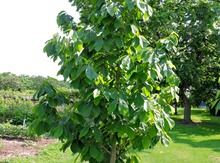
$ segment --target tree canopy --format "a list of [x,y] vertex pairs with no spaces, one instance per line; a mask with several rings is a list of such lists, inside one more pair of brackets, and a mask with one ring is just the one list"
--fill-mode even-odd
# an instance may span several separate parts
[[151,7],[146,1],[131,1],[123,0],[119,1],[101,0],[76,0],[70,1],[77,9],[81,16],[80,23],[76,24],[72,16],[63,11],[58,14],[57,22],[64,35],[55,34],[53,38],[48,41],[44,49],[48,56],[55,61],[59,58],[61,67],[59,74],[63,75],[65,79],[70,81],[71,87],[78,89],[81,98],[77,101],[69,108],[69,112],[63,115],[56,109],[60,104],[67,103],[68,99],[65,95],[61,93],[48,83],[45,83],[37,93],[36,96],[42,99],[39,104],[35,107],[35,111],[39,116],[31,126],[39,135],[49,131],[57,138],[63,141],[63,145],[61,149],[65,151],[69,146],[73,153],[79,153],[81,160],[87,160],[90,162],[126,162],[138,162],[138,156],[128,154],[130,149],[136,149],[140,150],[149,148],[154,146],[157,142],[161,141],[164,145],[168,145],[169,137],[167,133],[174,125],[173,120],[169,117],[169,113],[173,110],[169,104],[174,98],[178,98],[177,94],[179,81],[173,70],[175,67],[170,60],[168,53],[175,51],[178,41],[178,36],[175,32],[171,32],[153,44],[150,43],[145,35],[147,22],[154,12]]
[[[191,102],[198,106],[203,101],[209,103],[214,98],[217,91],[220,87],[218,80],[220,69],[220,62],[219,58],[220,50],[220,36],[219,38],[220,30],[220,3],[216,1],[200,0],[183,1],[181,0],[155,1],[151,0],[150,3],[154,9],[154,13],[151,18],[147,23],[145,33],[146,38],[154,45],[161,37],[168,35],[171,31],[175,31],[179,36],[179,41],[178,46],[173,53],[169,53],[173,63],[176,67],[175,71],[180,79],[180,97],[184,104],[185,108],[184,121],[187,123],[191,122],[190,114]],[[189,92],[191,96],[189,97]]]

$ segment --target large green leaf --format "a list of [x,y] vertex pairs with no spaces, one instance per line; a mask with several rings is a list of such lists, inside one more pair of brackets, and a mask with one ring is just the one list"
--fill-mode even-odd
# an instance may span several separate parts
[[108,114],[111,114],[113,111],[114,113],[114,111],[117,107],[118,99],[116,99],[112,101],[109,105],[108,110]]
[[96,140],[97,141],[101,141],[101,134],[100,130],[96,127],[94,127],[94,137]]
[[103,45],[104,42],[102,38],[100,38],[97,40],[96,41],[94,45],[94,47],[96,51],[100,51],[102,49]]
[[145,149],[148,149],[151,143],[151,140],[148,136],[144,136],[142,141],[142,145],[143,145]]
[[126,101],[122,99],[119,99],[119,103],[118,108],[119,113],[124,116],[128,113],[129,109],[128,105]]
[[92,144],[90,147],[90,153],[91,157],[94,157],[92,158],[97,159],[99,152],[96,146]]
[[111,3],[107,8],[107,12],[112,16],[114,16],[117,10],[117,6],[113,3]]
[[94,69],[91,65],[88,65],[85,72],[87,78],[91,80],[96,79],[98,76]]
[[60,125],[55,129],[53,136],[56,138],[59,138],[63,133],[63,127],[64,126]]
[[122,69],[131,70],[133,67],[133,63],[130,57],[128,56],[126,56],[122,61],[121,67]]
[[80,132],[79,138],[81,138],[85,136],[88,132],[89,131],[89,127],[84,127],[86,128],[83,128]]

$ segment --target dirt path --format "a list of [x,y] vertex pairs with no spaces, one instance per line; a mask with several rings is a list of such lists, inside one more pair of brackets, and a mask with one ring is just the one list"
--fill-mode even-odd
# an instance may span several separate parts
[[43,148],[45,146],[50,144],[54,142],[57,142],[57,140],[53,139],[43,139],[36,141],[27,140],[19,139],[10,139],[2,138],[4,139],[0,139],[0,160],[7,158],[15,157],[30,156],[34,156],[38,154],[39,149]]

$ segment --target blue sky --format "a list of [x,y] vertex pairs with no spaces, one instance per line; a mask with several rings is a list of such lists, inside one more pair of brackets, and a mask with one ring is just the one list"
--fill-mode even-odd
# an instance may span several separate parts
[[18,75],[22,74],[29,75],[37,75],[55,77],[62,80],[62,76],[56,77],[56,74],[59,69],[57,63],[55,63],[43,53],[43,49],[45,42],[51,38],[55,33],[59,31],[58,27],[56,23],[56,17],[60,11],[65,10],[74,17],[74,21],[78,19],[78,15],[75,10],[67,0],[21,0],[12,0],[8,1],[0,1],[0,65],[0,73],[5,72],[10,72]]

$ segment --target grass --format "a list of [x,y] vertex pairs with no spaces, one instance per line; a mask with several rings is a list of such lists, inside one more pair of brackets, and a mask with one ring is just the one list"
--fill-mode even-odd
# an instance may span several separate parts
[[[164,147],[164,146],[160,144],[156,145],[153,150],[146,150],[137,153],[141,158],[141,163],[174,163],[178,162],[183,163],[219,163],[220,161],[220,117],[209,116],[209,112],[207,110],[200,108],[202,109],[192,109],[192,120],[197,123],[188,125],[184,125],[180,123],[176,123],[175,127],[169,134],[172,139],[172,141],[168,147]],[[75,162],[74,160],[77,156],[72,156],[70,150],[65,153],[60,152],[59,149],[61,145],[60,143],[56,143],[50,145],[43,149],[37,157],[28,157],[11,159],[5,160],[4,163],[8,162],[13,163],[49,163],[70,163]],[[171,117],[178,122],[183,118],[183,110],[179,108],[179,114]]]

